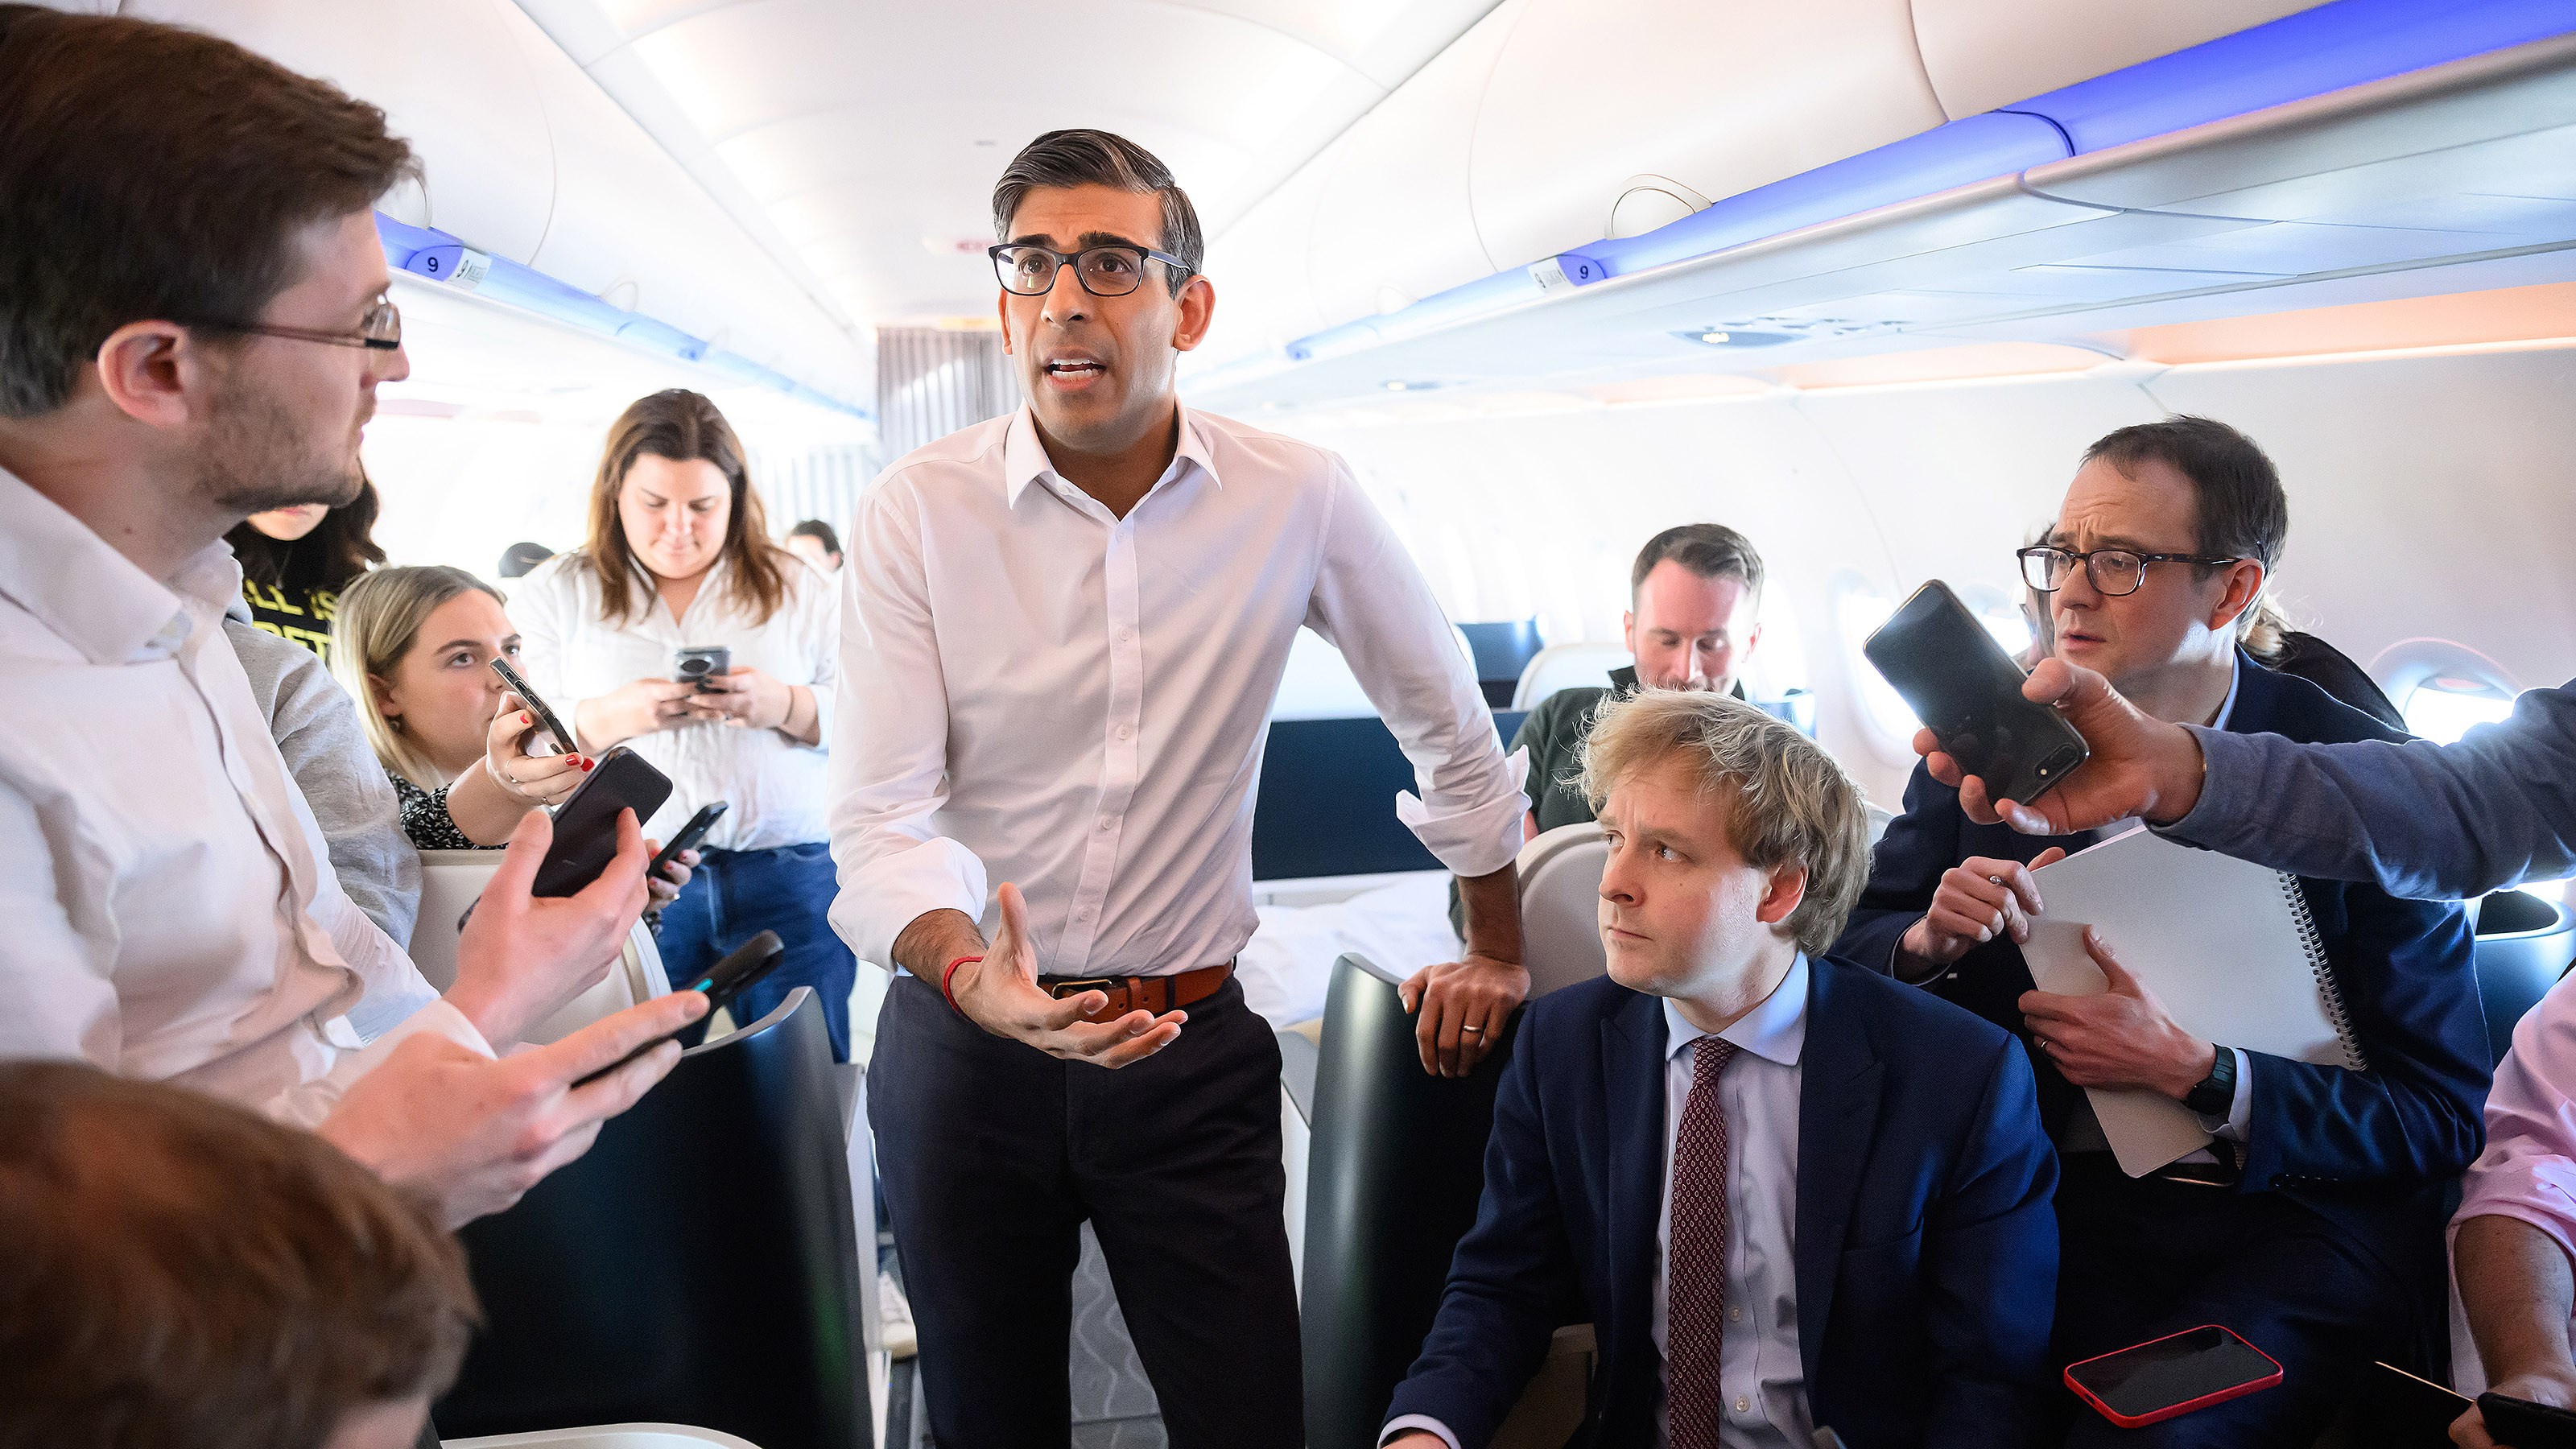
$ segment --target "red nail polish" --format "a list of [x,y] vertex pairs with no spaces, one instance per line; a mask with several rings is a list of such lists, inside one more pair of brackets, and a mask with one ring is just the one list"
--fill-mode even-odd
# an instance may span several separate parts
[[523,725],[532,725],[533,721],[532,717],[529,713],[522,711],[519,716],[519,722]]
[[586,773],[593,769],[595,761],[584,757],[580,762],[580,768]]

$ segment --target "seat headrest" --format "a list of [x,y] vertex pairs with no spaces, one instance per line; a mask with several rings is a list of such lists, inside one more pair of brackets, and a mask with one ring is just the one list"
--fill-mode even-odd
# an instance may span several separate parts
[[1601,940],[1598,913],[1600,885],[1608,851],[1601,827],[1592,821],[1547,830],[1526,844],[1517,858],[1525,963],[1531,977],[1531,1000],[1556,989],[1602,975],[1606,970],[1606,951]]

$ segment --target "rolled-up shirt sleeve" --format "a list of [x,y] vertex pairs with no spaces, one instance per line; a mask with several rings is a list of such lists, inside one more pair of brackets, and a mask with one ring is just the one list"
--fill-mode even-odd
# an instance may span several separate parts
[[1488,708],[1446,617],[1414,562],[1344,465],[1336,458],[1318,573],[1306,623],[1339,649],[1413,764],[1420,794],[1398,794],[1397,815],[1443,865],[1461,877],[1486,876],[1512,863],[1522,843],[1522,821],[1530,805],[1522,786],[1527,767],[1525,753],[1506,758]]
[[861,501],[844,566],[838,679],[849,684],[855,707],[837,711],[830,738],[830,828],[840,890],[829,914],[834,928],[860,959],[891,967],[893,941],[910,922],[933,910],[954,909],[976,918],[982,914],[988,882],[984,863],[962,844],[939,834],[933,819],[949,797],[947,693],[929,597],[918,517],[902,490],[882,484]]
[[2515,1026],[2512,1049],[2496,1069],[2485,1109],[2486,1146],[2463,1180],[2463,1200],[2454,1218],[2454,1225],[2482,1215],[2520,1220],[2549,1236],[2576,1261],[2576,977],[2557,986]]

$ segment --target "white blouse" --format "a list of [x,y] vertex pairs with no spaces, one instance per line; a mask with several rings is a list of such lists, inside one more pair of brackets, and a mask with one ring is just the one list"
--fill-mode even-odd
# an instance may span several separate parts
[[[619,626],[604,622],[601,589],[593,572],[569,553],[551,560],[520,582],[506,606],[522,636],[523,672],[567,726],[577,731],[580,705],[639,679],[671,680],[675,651],[683,647],[726,645],[734,668],[751,667],[812,692],[818,715],[818,740],[828,740],[834,714],[837,636],[836,599],[831,583],[798,558],[782,560],[788,596],[764,624],[733,603],[728,585],[729,563],[717,563],[684,616],[678,619],[639,574],[637,587],[648,608]],[[827,840],[825,750],[793,742],[779,731],[705,722],[649,733],[622,742],[672,778],[675,792],[644,828],[655,839],[667,840],[703,805],[722,799],[731,806],[705,840],[709,848],[751,851]]]

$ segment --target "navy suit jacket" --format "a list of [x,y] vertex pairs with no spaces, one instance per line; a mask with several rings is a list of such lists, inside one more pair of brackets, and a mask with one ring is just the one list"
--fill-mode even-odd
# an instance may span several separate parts
[[[1797,1317],[1807,1396],[1816,1424],[1834,1426],[1854,1449],[1936,1446],[1999,1449],[2038,1441],[2046,1401],[2057,1254],[2054,1153],[2040,1130],[2029,1068],[2008,1037],[1964,1011],[1845,963],[1811,958],[1801,1086],[1794,1239]],[[1478,1219],[1458,1246],[1436,1322],[1387,1415],[1428,1414],[1448,1425],[1467,1449],[1485,1445],[1543,1359],[1555,1325],[1591,1321],[1599,1353],[1582,1444],[1651,1445],[1662,1366],[1651,1336],[1657,1226],[1665,1177],[1666,1029],[1661,1001],[1602,978],[1556,991],[1528,1007],[1499,1088]]]
[[[2361,1073],[2251,1051],[2252,1110],[2240,1192],[2280,1191],[2332,1220],[2414,1290],[2426,1339],[2446,1332],[2442,1230],[2453,1182],[2481,1151],[2489,1065],[2469,924],[2456,903],[2401,900],[2371,885],[2302,878],[2301,884],[2369,1068]],[[1953,791],[1917,768],[1899,817],[1877,845],[1870,881],[1835,951],[1874,970],[1887,971],[1898,939],[1927,910],[1942,873],[1972,855],[2028,861],[2052,844],[2078,849],[2094,837],[2035,837],[1967,821]],[[2316,743],[2404,738],[2301,678],[2274,673],[2240,652],[2238,696],[2226,730]],[[2028,1040],[2016,1002],[2034,984],[2018,947],[2005,940],[1974,947],[1929,988],[2022,1036],[2038,1077],[2043,1116],[2054,1133],[2078,1092]]]

